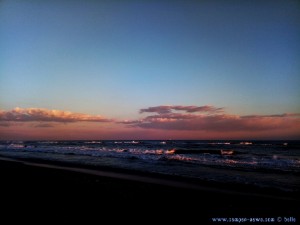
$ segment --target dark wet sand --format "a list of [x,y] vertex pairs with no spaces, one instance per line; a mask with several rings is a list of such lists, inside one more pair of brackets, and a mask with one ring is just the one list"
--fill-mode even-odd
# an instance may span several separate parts
[[[197,224],[201,222],[208,223],[212,217],[291,217],[297,217],[300,213],[300,200],[296,193],[287,193],[274,190],[207,182],[201,182],[190,179],[183,179],[169,176],[150,174],[112,168],[97,168],[79,165],[59,163],[51,163],[43,161],[34,161],[28,162],[12,161],[2,158],[0,160],[1,196],[2,215],[13,213],[11,220],[18,219],[24,219],[24,221],[36,221],[39,216],[46,220],[54,221],[61,218],[70,222],[78,220],[91,221],[97,221],[93,224],[108,224],[100,222],[105,219],[112,221],[137,222],[142,225],[147,221],[154,222],[158,220],[173,222],[185,221],[186,224]],[[145,221],[138,220],[137,215],[141,216]]]

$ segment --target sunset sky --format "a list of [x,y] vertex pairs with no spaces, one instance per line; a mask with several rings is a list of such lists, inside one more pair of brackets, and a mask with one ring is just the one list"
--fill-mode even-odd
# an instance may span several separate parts
[[25,1],[17,0],[5,0],[0,2],[0,140],[17,139],[21,140],[38,139],[300,139],[300,2],[288,0],[284,1],[269,0],[246,1],[230,0],[226,1],[164,0],[141,1],[135,0],[76,1],[36,0]]

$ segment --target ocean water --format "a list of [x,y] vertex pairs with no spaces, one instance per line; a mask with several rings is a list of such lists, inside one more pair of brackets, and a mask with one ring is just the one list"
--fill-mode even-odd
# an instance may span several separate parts
[[178,140],[166,141],[162,140],[150,141],[133,141],[95,140],[93,141],[0,141],[0,156],[19,158],[23,158],[44,159],[52,161],[69,162],[87,165],[104,166],[171,175],[194,178],[205,181],[214,181],[223,183],[242,184],[268,188],[279,189],[288,192],[300,192],[300,141],[186,141]]

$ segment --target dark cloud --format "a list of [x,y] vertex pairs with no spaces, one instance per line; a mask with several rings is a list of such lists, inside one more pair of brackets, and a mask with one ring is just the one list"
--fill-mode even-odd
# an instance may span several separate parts
[[152,112],[160,114],[165,114],[172,113],[172,110],[177,111],[184,111],[188,113],[200,112],[205,113],[209,113],[222,112],[223,110],[223,108],[217,108],[213,106],[208,105],[202,106],[168,106],[164,105],[162,106],[150,107],[145,109],[141,109],[139,113]]
[[264,115],[251,115],[241,116],[241,118],[261,118],[265,117],[266,118],[277,117],[281,118],[288,117],[299,117],[300,115],[300,113],[283,113],[285,114],[280,114]]

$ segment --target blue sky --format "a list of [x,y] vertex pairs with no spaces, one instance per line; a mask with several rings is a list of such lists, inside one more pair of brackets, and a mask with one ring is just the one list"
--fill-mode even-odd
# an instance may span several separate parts
[[99,114],[121,119],[132,119],[137,117],[139,109],[158,105],[212,105],[226,108],[227,112],[243,115],[256,114],[273,114],[291,112],[295,113],[300,112],[299,94],[300,78],[299,74],[300,30],[300,3],[296,1],[133,1],[37,1],[5,0],[0,3],[0,105],[5,111],[16,107],[57,109],[92,114]]

